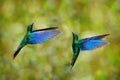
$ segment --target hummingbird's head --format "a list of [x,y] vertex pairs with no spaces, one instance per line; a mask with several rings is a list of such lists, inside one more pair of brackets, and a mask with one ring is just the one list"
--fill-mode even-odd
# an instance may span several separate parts
[[32,29],[34,23],[31,24],[29,24],[27,29],[28,33],[30,31],[31,33]]
[[72,32],[73,37],[73,41],[76,40],[78,40],[78,35],[76,33]]

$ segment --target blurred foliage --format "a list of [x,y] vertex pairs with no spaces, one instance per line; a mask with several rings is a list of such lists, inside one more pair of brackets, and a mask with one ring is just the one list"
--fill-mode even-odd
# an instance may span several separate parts
[[[0,80],[120,80],[120,0],[0,0]],[[76,62],[76,63],[71,72],[67,72],[72,56],[72,50],[71,46],[72,42],[72,31],[77,33],[80,38],[88,37],[100,34],[108,33],[111,35],[106,38],[110,43],[110,44],[102,48],[97,49],[92,51],[81,52]],[[26,31],[27,25],[34,22],[34,29],[44,28],[48,27],[57,26],[60,28],[61,33],[60,35],[41,44],[35,45],[28,45],[22,49],[20,53],[13,61],[12,56],[18,45],[20,41],[23,37]]]

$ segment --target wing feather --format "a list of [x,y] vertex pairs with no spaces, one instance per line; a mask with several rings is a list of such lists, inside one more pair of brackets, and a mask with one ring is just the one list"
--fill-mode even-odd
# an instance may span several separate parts
[[81,40],[79,41],[85,42],[91,40],[100,40],[104,38],[109,35],[111,34],[102,34],[104,35],[95,36],[87,38]]
[[84,43],[80,43],[82,44],[80,50],[84,51],[85,50],[92,50],[103,46],[109,43],[103,40],[91,40]]
[[59,30],[53,29],[48,30],[50,29],[46,30],[41,30],[33,31],[31,36],[30,37],[30,38],[28,42],[30,44],[36,44],[41,43],[55,36],[61,32],[57,31]]

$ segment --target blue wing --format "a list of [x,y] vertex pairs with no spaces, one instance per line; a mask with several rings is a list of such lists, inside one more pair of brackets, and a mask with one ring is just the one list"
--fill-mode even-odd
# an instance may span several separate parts
[[82,43],[81,44],[80,50],[82,51],[87,50],[92,50],[96,48],[101,47],[107,44],[109,42],[107,42],[103,40],[92,40]]
[[104,34],[102,35],[96,36],[83,39],[82,38],[82,42],[85,42],[91,40],[100,40],[109,35],[110,34]]
[[28,42],[30,44],[36,44],[41,43],[49,39],[50,38],[54,37],[55,36],[60,33],[58,30],[55,29],[51,30],[53,29],[49,30],[43,30],[37,31],[33,31]]

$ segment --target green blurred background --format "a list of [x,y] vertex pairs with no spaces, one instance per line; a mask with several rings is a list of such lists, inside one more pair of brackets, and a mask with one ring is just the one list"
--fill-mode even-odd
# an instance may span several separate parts
[[[0,0],[0,80],[120,80],[120,0]],[[72,42],[72,31],[77,33],[79,36],[79,38],[83,38],[97,35],[102,34],[108,33],[111,35],[105,38],[110,44],[104,47],[95,50],[82,52],[79,56],[74,67],[71,72],[67,72],[72,56],[72,50],[71,46]],[[22,49],[20,53],[13,61],[12,56],[18,45],[21,40],[26,33],[26,29],[28,24],[32,23],[34,21],[34,29],[40,29],[54,26],[58,26],[62,33],[60,35],[41,44],[33,45],[28,45]]]

